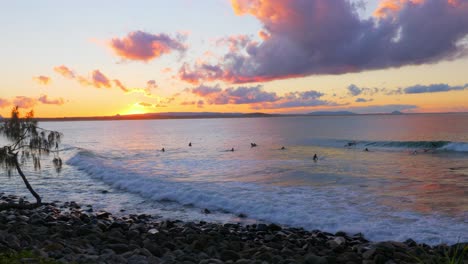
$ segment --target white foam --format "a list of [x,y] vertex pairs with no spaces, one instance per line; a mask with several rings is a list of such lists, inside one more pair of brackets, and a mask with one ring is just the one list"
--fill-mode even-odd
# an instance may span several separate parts
[[442,149],[450,151],[463,152],[468,152],[468,143],[458,142],[453,142],[446,145],[447,146],[442,147]]
[[[335,232],[340,230],[352,233],[362,232],[369,238],[373,240],[404,240],[410,238],[430,244],[447,243],[455,243],[459,241],[468,241],[468,223],[460,219],[456,219],[434,215],[424,215],[413,212],[407,212],[395,211],[374,202],[376,197],[369,193],[363,193],[343,187],[281,187],[241,182],[174,181],[169,177],[163,177],[165,173],[169,174],[175,172],[148,169],[148,166],[141,166],[142,170],[130,169],[119,160],[105,159],[88,152],[81,151],[73,157],[67,163],[112,186],[157,201],[167,199],[175,201],[181,204],[192,204],[197,207],[226,211],[236,214],[243,213],[254,219],[263,220],[280,224],[311,229],[319,229],[331,232]],[[191,172],[182,170],[174,174],[182,174]]]

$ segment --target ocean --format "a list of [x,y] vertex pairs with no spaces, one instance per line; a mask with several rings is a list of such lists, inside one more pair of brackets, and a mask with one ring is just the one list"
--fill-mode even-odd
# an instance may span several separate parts
[[[269,222],[311,230],[318,229],[329,232],[345,231],[352,234],[360,232],[373,241],[391,240],[402,241],[410,238],[429,244],[468,242],[468,113],[452,114],[376,115],[201,119],[52,122],[41,122],[40,127],[59,131],[64,134],[61,155],[64,165],[60,172],[55,171],[51,161],[53,156],[43,158],[41,171],[35,171],[27,165],[25,171],[32,185],[45,201],[75,201],[82,204],[92,204],[95,209],[106,210],[116,215],[144,213],[165,218],[190,221],[237,222],[245,224]],[[16,173],[10,177],[2,170],[0,192],[24,195],[33,201]],[[206,207],[211,213],[203,213]],[[318,161],[312,160],[316,153]]]

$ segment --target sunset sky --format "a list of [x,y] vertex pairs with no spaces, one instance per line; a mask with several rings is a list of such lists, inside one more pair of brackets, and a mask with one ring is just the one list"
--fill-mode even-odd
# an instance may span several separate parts
[[328,0],[155,0],[151,1],[101,0],[62,1],[54,0],[30,1],[1,1],[0,30],[2,34],[0,54],[0,116],[9,116],[12,106],[17,105],[25,110],[34,109],[37,117],[101,116],[161,112],[239,112],[300,113],[345,110],[361,113],[390,112],[396,110],[404,112],[468,112],[468,0],[370,0],[366,1]]

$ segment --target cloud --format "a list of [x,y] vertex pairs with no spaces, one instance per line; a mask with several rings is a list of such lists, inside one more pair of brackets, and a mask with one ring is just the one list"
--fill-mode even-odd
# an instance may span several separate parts
[[399,111],[403,112],[412,111],[419,108],[417,105],[395,104],[391,104],[387,105],[376,105],[360,107],[353,107],[341,109],[335,109],[338,110],[346,110],[358,113],[366,113],[370,114],[377,113],[390,113],[394,111]]
[[11,102],[10,101],[6,99],[0,98],[0,108],[4,108],[10,106],[11,104]]
[[158,86],[155,80],[149,80],[148,82],[147,80],[147,84],[146,88],[149,90],[154,89],[156,89]]
[[203,100],[199,100],[197,101],[185,101],[180,103],[180,105],[187,106],[195,105],[199,108],[203,108],[203,107],[205,103]]
[[155,104],[144,102],[140,102],[138,103],[137,104],[137,105],[143,107],[147,108],[151,108],[166,107],[166,105],[162,104]]
[[64,100],[61,98],[53,99],[49,99],[47,95],[43,95],[38,98],[38,101],[44,104],[61,105],[65,104],[64,103]]
[[341,105],[334,102],[324,100],[320,98],[325,94],[312,90],[308,91],[302,92],[290,92],[281,97],[277,101],[270,103],[265,103],[258,106],[254,106],[255,109],[270,109],[291,108],[305,107],[328,106],[336,106]]
[[32,108],[37,104],[37,100],[36,99],[24,96],[16,96],[13,100],[13,105],[17,106],[20,108]]
[[172,72],[172,68],[168,67],[167,67],[163,69],[162,68],[161,73],[168,73]]
[[109,88],[111,87],[111,83],[109,79],[102,73],[98,70],[94,70],[92,73],[91,81],[92,85],[98,88],[104,87]]
[[352,96],[357,96],[361,94],[362,93],[362,89],[361,89],[355,85],[353,84],[352,84],[347,87],[348,91],[348,93]]
[[359,103],[360,102],[369,102],[374,100],[372,99],[358,98],[354,101]]
[[[298,107],[329,106],[336,106],[340,104],[320,99],[325,94],[313,90],[301,92],[290,92],[280,96],[273,92],[266,92],[261,85],[246,87],[242,86],[236,88],[232,87],[223,89],[218,85],[214,86],[201,85],[188,91],[205,99],[206,103],[219,105],[230,104],[250,104],[251,108],[256,109],[267,109],[290,108]],[[191,102],[184,102],[185,106]]]
[[74,79],[75,77],[75,73],[70,69],[66,66],[65,65],[61,65],[61,66],[54,67],[54,71],[66,78],[70,79]]
[[447,84],[432,84],[430,85],[416,85],[405,88],[401,90],[406,94],[410,94],[429,93],[443,92],[454,91],[459,91],[463,90],[468,89],[468,83],[463,86],[451,86]]
[[179,72],[179,77],[194,84],[206,81],[220,80],[232,83],[262,82],[280,79],[326,74],[340,74],[370,70],[433,63],[444,60],[459,58],[467,54],[467,45],[460,42],[468,35],[468,1],[442,0],[427,0],[423,1],[397,0],[384,2],[396,2],[399,6],[393,9],[391,16],[376,16],[365,18],[359,16],[357,6],[346,0],[334,0],[330,1],[318,0],[291,0],[287,1],[267,0],[230,0],[237,15],[252,15],[261,22],[264,35],[268,36],[258,43],[251,42],[247,44],[242,42],[223,55],[221,59],[213,63],[197,63],[191,66],[183,65]]
[[113,38],[109,44],[112,50],[120,57],[127,60],[131,60],[148,61],[160,57],[165,54],[168,54],[174,51],[182,53],[188,48],[183,43],[185,40],[185,36],[180,34],[175,37],[172,37],[166,34],[153,34],[140,31],[134,31],[129,33],[126,37],[121,38]]
[[94,70],[90,73],[90,77],[87,77],[77,74],[65,65],[54,67],[54,70],[61,75],[69,79],[76,80],[80,85],[85,86],[92,86],[98,88],[103,88],[103,87],[107,88],[116,87],[123,91],[127,93],[135,91],[132,90],[145,90],[143,89],[128,89],[120,80],[116,79],[112,80],[99,70],[98,69]]
[[43,85],[47,85],[51,82],[51,78],[47,76],[39,75],[41,76],[37,76],[33,77],[33,80],[37,82],[39,84]]
[[210,104],[216,104],[220,105],[225,104],[248,104],[264,102],[272,102],[278,100],[276,93],[266,92],[262,90],[262,86],[244,87],[239,87],[235,88],[231,87],[223,90],[217,86],[213,87],[201,85],[191,90],[192,93],[205,98],[206,101]]
[[114,84],[123,91],[125,92],[129,92],[129,88],[128,90],[119,80],[115,79],[114,81],[113,79]]

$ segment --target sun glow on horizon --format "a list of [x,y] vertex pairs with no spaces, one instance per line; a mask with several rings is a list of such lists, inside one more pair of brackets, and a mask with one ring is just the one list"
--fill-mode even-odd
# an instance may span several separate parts
[[147,109],[146,109],[142,106],[141,106],[137,103],[130,106],[126,109],[118,113],[121,115],[126,115],[143,114],[148,113]]

